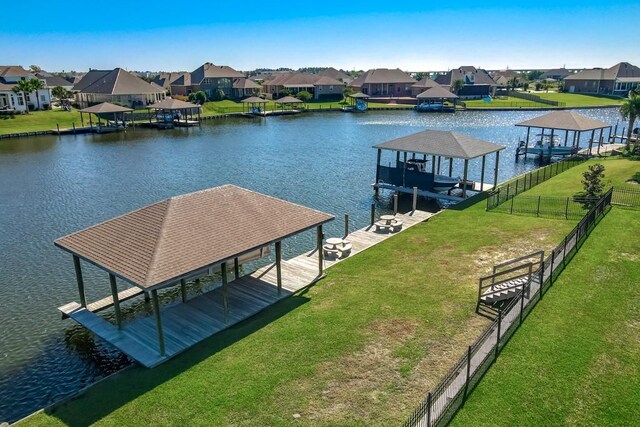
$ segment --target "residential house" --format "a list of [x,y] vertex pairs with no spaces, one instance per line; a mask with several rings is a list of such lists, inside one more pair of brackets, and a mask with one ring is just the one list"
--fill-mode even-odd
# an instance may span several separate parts
[[579,72],[565,77],[564,82],[564,87],[567,92],[574,93],[605,94],[623,96],[627,96],[629,91],[640,86],[640,68],[626,62],[621,62],[607,69],[596,68]]
[[440,85],[428,76],[426,76],[420,80],[416,83],[411,86],[411,93],[413,97],[418,97],[416,96],[434,87],[439,87]]
[[288,72],[286,73],[275,73],[269,77],[265,77],[263,84],[263,92],[272,97],[277,97],[285,91],[295,94],[302,91],[306,91],[312,94],[314,100],[325,100],[341,98],[345,85],[343,82],[329,77],[317,74],[294,72]]
[[45,82],[46,86],[51,89],[59,86],[65,89],[70,91],[73,87],[72,83],[57,75],[52,74],[42,70],[34,75],[38,78]]
[[412,97],[412,87],[417,81],[408,74],[399,69],[371,69],[366,72],[351,82],[349,86],[371,97]]
[[39,109],[49,109],[51,104],[51,99],[50,88],[46,87],[46,81],[40,80],[45,83],[45,87],[36,92],[27,93],[25,100],[22,93],[15,93],[13,90],[19,81],[23,80],[38,79],[35,74],[26,70],[20,66],[13,65],[11,66],[0,66],[0,110],[6,110],[23,111]]
[[259,95],[262,89],[261,85],[250,79],[243,77],[243,78],[235,78],[232,84],[233,92],[233,96],[238,99],[243,99],[247,97],[255,96]]
[[329,77],[333,79],[338,80],[342,82],[348,86],[354,79],[353,77],[341,70],[338,70],[332,67],[330,67],[325,69],[318,73],[318,75],[323,76]]
[[151,82],[161,87],[167,91],[171,94],[173,94],[171,91],[171,86],[175,81],[189,73],[185,71],[179,72],[162,72],[156,76]]
[[485,70],[476,68],[472,66],[465,66],[451,70],[445,74],[437,75],[436,82],[443,86],[449,87],[452,92],[456,93],[454,87],[454,83],[458,80],[462,81],[464,86],[457,92],[458,97],[470,99],[486,97],[494,95],[497,84]]
[[571,72],[565,68],[563,67],[564,68],[552,69],[548,70],[541,74],[539,78],[542,80],[549,79],[553,79],[559,81],[565,78],[571,74]]
[[134,74],[120,68],[112,70],[90,70],[74,87],[76,101],[80,108],[84,108],[104,102],[108,102],[134,108],[141,108],[165,99],[165,92],[163,88],[149,83]]
[[233,80],[239,78],[245,78],[244,74],[228,66],[220,66],[209,63],[205,63],[190,74],[190,85],[186,87],[186,94],[193,92],[204,91],[207,95],[207,99],[217,99],[220,90],[227,97],[233,97]]
[[515,77],[518,84],[521,84],[524,80],[520,74],[512,70],[504,70],[494,71],[489,74],[490,76],[498,86],[507,87],[510,83]]

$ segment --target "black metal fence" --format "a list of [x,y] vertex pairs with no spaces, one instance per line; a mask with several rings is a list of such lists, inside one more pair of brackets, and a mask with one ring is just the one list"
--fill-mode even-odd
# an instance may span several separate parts
[[524,99],[526,99],[530,101],[548,105],[552,106],[563,107],[567,106],[565,102],[555,101],[544,98],[537,95],[519,91],[508,91],[508,96]]
[[631,189],[627,188],[614,188],[612,202],[613,205],[625,206],[630,207],[640,207],[640,190]]
[[541,168],[539,168],[520,176],[513,180],[499,186],[488,194],[487,201],[487,211],[491,210],[512,199],[519,194],[571,168],[584,162],[587,157],[578,156],[574,156],[564,160],[556,162]]
[[531,196],[522,195],[510,199],[512,200],[495,208],[494,211],[512,214],[519,214],[550,218],[577,219],[581,218],[599,199],[596,198],[557,197],[547,196]]
[[557,276],[579,249],[585,239],[600,219],[609,209],[612,202],[613,189],[609,189],[582,218],[577,225],[545,259],[522,289],[507,306],[498,312],[498,316],[468,349],[437,387],[430,392],[404,424],[405,427],[422,427],[443,426],[447,424],[464,403],[469,394],[499,355],[500,351],[536,304],[543,298],[545,292],[553,283]]

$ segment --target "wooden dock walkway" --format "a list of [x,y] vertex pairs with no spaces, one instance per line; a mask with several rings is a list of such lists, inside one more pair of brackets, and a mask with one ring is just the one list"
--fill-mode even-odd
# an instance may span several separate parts
[[[58,308],[64,315],[70,317],[144,366],[150,368],[160,364],[204,340],[258,313],[267,307],[313,284],[319,279],[317,250],[313,250],[282,262],[282,291],[278,295],[276,264],[270,264],[249,275],[236,278],[228,283],[228,317],[224,317],[222,286],[190,298],[186,301],[163,307],[161,312],[165,346],[165,356],[160,356],[158,338],[154,315],[139,317],[124,324],[120,330],[113,324],[94,313],[91,309],[102,309],[113,305],[112,298],[108,297],[90,304],[86,309],[75,301]],[[401,232],[377,232],[374,227],[366,227],[349,234],[346,238],[353,244],[350,257]],[[396,215],[403,223],[402,231],[429,218],[434,213],[415,211],[411,213]],[[130,298],[144,293],[136,287],[120,292],[123,297]],[[325,268],[329,268],[342,259],[325,259]]]

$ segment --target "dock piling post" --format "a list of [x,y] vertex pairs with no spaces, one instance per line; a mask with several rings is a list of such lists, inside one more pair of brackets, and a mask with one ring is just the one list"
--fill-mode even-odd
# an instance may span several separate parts
[[57,131],[59,135],[60,133],[60,129],[59,124],[56,124],[57,128]]
[[187,301],[186,281],[185,279],[181,279],[180,282],[181,291],[181,295],[182,301],[183,303]]
[[158,299],[157,290],[153,289],[151,292],[153,306],[156,322],[157,331],[158,335],[159,351],[160,356],[164,356],[165,354],[164,336],[163,331],[159,303]]
[[344,237],[347,237],[349,234],[349,214],[345,214],[344,218]]
[[324,256],[323,251],[323,229],[321,224],[317,228],[317,242],[318,260],[318,264],[319,270],[317,275],[322,276],[323,272],[323,260]]
[[235,257],[234,260],[234,280],[238,279],[240,276],[239,265],[239,261],[238,257]]
[[72,122],[73,133],[76,134],[76,131],[75,122]]
[[398,212],[398,192],[394,192],[393,197],[393,210],[395,216]]
[[279,296],[281,294],[282,286],[282,281],[281,258],[281,241],[276,241],[275,244],[276,269],[277,281],[277,292]]
[[110,283],[113,301],[114,309],[115,309],[116,321],[118,329],[122,329],[122,318],[119,301],[117,288],[116,279],[115,275],[109,274]]
[[370,224],[372,226],[374,225],[375,221],[375,204],[372,203],[371,206]]
[[221,263],[222,283],[223,304],[224,318],[225,324],[228,320],[228,292],[227,267],[226,262]]
[[77,282],[79,293],[80,302],[82,307],[86,307],[87,305],[84,285],[81,267],[80,260],[77,255],[73,255],[73,259]]
[[414,186],[413,189],[413,196],[412,207],[412,211],[414,211],[415,212],[417,208],[417,204],[418,188]]

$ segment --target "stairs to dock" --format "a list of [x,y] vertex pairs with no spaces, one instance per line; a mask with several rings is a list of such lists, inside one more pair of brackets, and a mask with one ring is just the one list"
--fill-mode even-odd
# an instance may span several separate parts
[[538,280],[538,276],[533,273],[538,271],[544,260],[544,251],[538,251],[527,255],[509,260],[503,263],[494,266],[492,274],[479,278],[478,297],[476,312],[495,315],[500,309],[501,303],[509,300],[524,292],[528,294],[532,282]]

